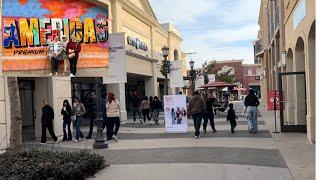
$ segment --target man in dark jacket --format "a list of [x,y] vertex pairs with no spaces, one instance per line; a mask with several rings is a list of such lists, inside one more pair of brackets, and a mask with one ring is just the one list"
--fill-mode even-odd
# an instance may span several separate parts
[[41,118],[42,128],[41,143],[39,144],[45,144],[46,142],[46,129],[47,127],[50,134],[54,141],[54,143],[56,143],[58,142],[58,138],[55,135],[53,128],[54,112],[52,108],[52,106],[51,108],[48,102],[48,99],[45,99],[44,102],[44,107],[42,109],[42,116]]
[[189,103],[188,110],[189,115],[191,115],[193,119],[194,123],[195,131],[195,137],[196,139],[200,137],[200,129],[202,118],[202,116],[206,109],[205,101],[202,99],[198,91],[195,91],[194,94],[191,99]]
[[137,96],[137,92],[135,92],[134,91],[133,96],[131,100],[133,113],[133,120],[135,124],[136,120],[136,114],[140,115],[139,116],[140,123],[142,124],[142,119],[140,109],[141,104],[141,100],[140,97]]
[[90,94],[89,99],[88,97],[88,102],[89,108],[88,106],[89,111],[90,121],[89,132],[86,138],[87,139],[91,139],[92,135],[93,127],[95,122],[96,116],[96,112],[97,114],[96,109],[97,109],[96,106],[96,94],[93,90]]

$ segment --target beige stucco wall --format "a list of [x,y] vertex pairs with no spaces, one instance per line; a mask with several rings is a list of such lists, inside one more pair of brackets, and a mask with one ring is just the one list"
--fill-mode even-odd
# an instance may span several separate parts
[[9,147],[10,129],[10,120],[9,122],[10,117],[8,113],[7,113],[9,109],[8,110],[10,104],[8,102],[8,92],[6,84],[6,78],[2,77],[0,77],[0,152]]

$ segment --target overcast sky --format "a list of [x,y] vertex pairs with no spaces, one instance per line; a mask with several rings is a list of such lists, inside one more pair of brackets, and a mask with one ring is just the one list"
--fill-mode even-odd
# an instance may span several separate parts
[[[258,20],[260,4],[260,0],[149,0],[154,11],[160,23],[164,23],[169,22],[176,26],[180,32],[183,39],[182,48],[185,52],[198,52],[195,56],[191,57],[196,61],[196,67],[200,67],[205,61],[209,61],[213,59],[217,60],[236,59],[245,59],[244,63],[253,63],[254,61],[253,48],[252,41],[256,39],[259,28],[258,24]],[[189,61],[189,56],[187,60]]]

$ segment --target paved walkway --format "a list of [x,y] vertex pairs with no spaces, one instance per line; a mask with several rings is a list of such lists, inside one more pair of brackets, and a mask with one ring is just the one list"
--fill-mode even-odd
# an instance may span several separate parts
[[[201,133],[201,139],[194,139],[193,124],[189,119],[189,128],[188,133],[182,134],[166,134],[162,120],[160,126],[152,125],[133,124],[132,120],[121,126],[119,134],[120,142],[109,142],[109,149],[97,150],[92,149],[93,140],[85,140],[78,143],[69,142],[65,142],[54,145],[40,146],[43,148],[76,150],[85,148],[104,156],[109,166],[91,179],[115,179],[120,180],[137,179],[137,180],[162,179],[174,180],[179,179],[188,180],[201,179],[237,180],[241,179],[252,180],[276,179],[277,180],[308,180],[314,179],[314,145],[307,145],[305,138],[305,134],[271,134],[269,130],[273,128],[272,123],[272,114],[260,110],[263,117],[259,117],[259,133],[252,135],[248,134],[247,129],[246,119],[242,118],[239,119],[235,134],[230,134],[230,127],[223,114],[215,119],[217,132],[215,133],[211,132],[209,125],[207,134]],[[241,103],[238,103],[234,106],[241,112]],[[163,113],[160,118],[163,119]],[[87,126],[82,129],[86,130]]]

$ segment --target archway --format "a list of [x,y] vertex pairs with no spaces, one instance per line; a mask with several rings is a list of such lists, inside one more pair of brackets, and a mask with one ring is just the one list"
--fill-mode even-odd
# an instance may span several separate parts
[[177,60],[179,60],[179,54],[177,49],[175,49],[174,52],[174,58],[175,62]]
[[315,141],[315,67],[315,50],[316,46],[315,41],[315,23],[314,21],[309,31],[308,42],[307,60],[306,67],[306,71],[307,91],[307,125],[308,139],[311,143]]
[[[286,76],[286,84],[285,103],[286,115],[285,120],[284,122],[289,125],[294,125],[295,123],[294,108],[295,110],[294,101],[294,92],[292,91],[294,88],[294,76]],[[286,72],[293,72],[293,53],[291,48],[290,48],[287,53],[286,60]]]
[[[294,76],[294,95],[295,113],[294,111],[295,119],[295,124],[298,125],[306,125],[306,89],[305,76],[303,75],[298,75]],[[305,44],[302,38],[300,37],[299,37],[296,43],[295,50],[294,62],[293,67],[293,71],[298,72],[304,72],[305,70]]]

